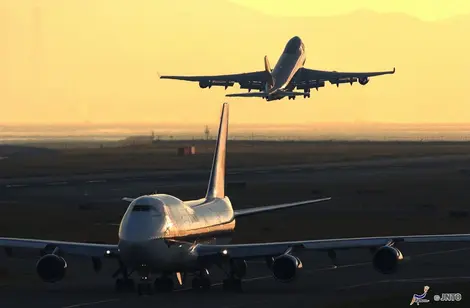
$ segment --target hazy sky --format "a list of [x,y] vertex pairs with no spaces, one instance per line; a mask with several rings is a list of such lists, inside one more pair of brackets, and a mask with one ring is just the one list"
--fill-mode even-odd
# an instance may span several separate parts
[[267,14],[272,14],[282,16],[325,16],[349,13],[358,10],[366,9],[384,13],[393,12],[405,13],[419,18],[423,20],[436,20],[450,17],[461,14],[468,14],[470,11],[470,1],[466,0],[346,0],[324,1],[294,0],[285,1],[267,0],[229,0],[233,2],[244,5],[248,7],[254,8]]
[[[222,101],[232,102],[231,121],[237,123],[298,123],[371,121],[376,122],[470,122],[469,92],[470,52],[470,1],[445,0],[379,0],[358,1],[344,0],[328,1],[305,0],[277,1],[232,0],[182,0],[175,2],[159,0],[141,0],[133,2],[126,0],[0,0],[0,123],[63,123],[88,121],[98,123],[126,122],[133,123],[217,123]],[[267,54],[273,67],[287,42],[295,34],[304,40],[307,56],[306,66],[310,68],[349,71],[389,70],[396,66],[397,74],[373,78],[365,87],[357,84],[337,87],[330,85],[313,92],[311,99],[283,100],[269,103],[257,98],[224,98],[225,93],[245,92],[236,86],[226,91],[222,88],[200,89],[197,83],[157,79],[157,74],[224,74],[263,70],[263,56]],[[405,14],[385,14],[389,12],[399,12]]]

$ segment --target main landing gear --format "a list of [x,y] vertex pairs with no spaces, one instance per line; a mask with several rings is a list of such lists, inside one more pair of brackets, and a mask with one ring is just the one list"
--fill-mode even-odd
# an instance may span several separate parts
[[172,279],[166,276],[163,276],[159,278],[156,278],[153,284],[149,278],[144,276],[145,277],[141,277],[141,279],[138,285],[137,286],[137,292],[140,296],[141,295],[145,294],[150,295],[154,294],[155,292],[160,293],[165,293],[172,292],[174,288],[174,284]]
[[127,269],[121,261],[119,259],[119,267],[117,271],[113,274],[113,278],[121,274],[123,278],[120,278],[116,279],[115,284],[115,288],[116,292],[120,293],[125,292],[133,292],[135,289],[135,285],[133,280],[129,278],[132,273],[133,272],[129,273]]
[[228,278],[223,280],[223,290],[226,291],[238,292],[242,292],[242,279],[246,274],[247,266],[246,261],[242,260],[230,260],[230,265],[228,274]]
[[211,287],[211,282],[209,277],[209,273],[207,269],[205,269],[200,271],[199,275],[195,276],[192,281],[192,288],[193,290],[202,291],[206,291],[210,289]]
[[118,293],[129,292],[133,292],[135,289],[135,284],[133,280],[128,278],[123,279],[119,278],[120,279],[116,279],[115,285],[115,289]]

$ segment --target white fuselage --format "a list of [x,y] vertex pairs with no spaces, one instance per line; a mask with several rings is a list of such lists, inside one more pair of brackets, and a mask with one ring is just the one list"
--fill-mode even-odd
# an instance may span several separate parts
[[284,51],[281,55],[271,74],[272,74],[274,81],[274,85],[269,89],[267,101],[280,99],[286,96],[281,93],[287,91],[292,91],[288,87],[298,70],[304,66],[306,60],[305,49],[304,45],[300,38],[294,37],[288,42]]
[[118,245],[122,262],[128,267],[141,271],[153,272],[170,271],[183,271],[197,268],[197,256],[193,254],[191,248],[194,244],[199,242],[219,244],[230,242],[230,234],[234,231],[235,225],[234,212],[228,197],[207,201],[203,199],[184,202],[173,196],[162,194],[143,196],[136,199],[130,204],[122,219],[119,230],[119,241]]

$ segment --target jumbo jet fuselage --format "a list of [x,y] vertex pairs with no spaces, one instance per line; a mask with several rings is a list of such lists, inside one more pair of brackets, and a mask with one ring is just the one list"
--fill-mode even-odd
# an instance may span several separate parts
[[295,36],[287,43],[285,48],[278,61],[271,73],[272,77],[274,83],[270,85],[268,81],[265,92],[268,92],[267,101],[282,99],[286,95],[282,95],[282,91],[291,91],[294,89],[288,87],[292,79],[300,68],[304,66],[306,60],[305,49],[303,42],[299,37]]
[[198,270],[200,266],[197,261],[197,257],[190,248],[197,243],[226,244],[230,241],[235,227],[234,211],[228,197],[209,200],[204,199],[189,201],[183,201],[173,196],[161,194],[138,197],[129,206],[121,221],[119,229],[119,249],[122,262],[129,268],[133,268],[142,273],[173,271],[171,272]]

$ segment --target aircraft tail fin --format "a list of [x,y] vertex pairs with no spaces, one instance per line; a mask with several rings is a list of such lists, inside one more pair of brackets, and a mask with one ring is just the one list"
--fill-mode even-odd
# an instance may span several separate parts
[[272,70],[267,56],[267,54],[264,58],[265,71],[269,72],[270,74],[272,71]]
[[267,81],[266,85],[265,92],[269,92],[269,90],[274,84],[274,78],[272,74],[272,70],[268,59],[267,54],[264,58],[265,71],[267,76]]
[[229,107],[228,103],[224,103],[222,107],[220,122],[212,166],[209,182],[205,199],[210,200],[216,198],[225,198],[225,173],[226,151],[226,145],[228,134],[229,111]]

